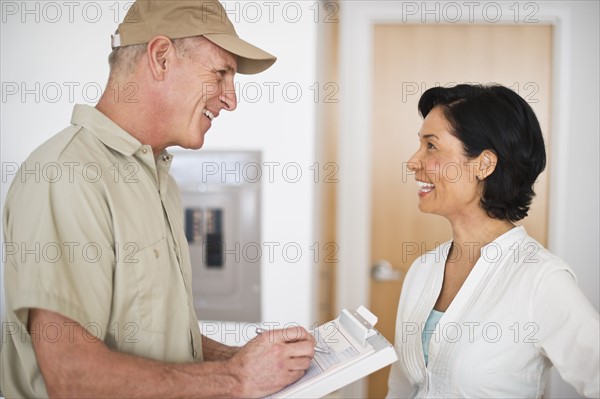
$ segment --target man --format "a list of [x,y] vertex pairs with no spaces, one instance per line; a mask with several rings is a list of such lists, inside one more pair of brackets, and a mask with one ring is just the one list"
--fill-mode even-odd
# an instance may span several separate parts
[[[5,241],[21,248],[10,253],[5,266],[7,315],[6,340],[1,353],[0,388],[6,397],[261,397],[277,391],[303,376],[314,354],[314,339],[305,329],[299,328],[267,331],[241,348],[229,347],[201,336],[193,306],[190,263],[177,187],[168,172],[173,157],[164,150],[171,145],[197,149],[203,145],[204,136],[222,110],[235,110],[234,73],[259,73],[276,62],[273,56],[239,39],[222,6],[216,1],[138,0],[131,8],[113,39],[108,88],[95,108],[76,105],[70,126],[34,151],[19,171],[7,196],[3,219]],[[54,173],[42,180],[28,172],[37,165],[50,166]]]

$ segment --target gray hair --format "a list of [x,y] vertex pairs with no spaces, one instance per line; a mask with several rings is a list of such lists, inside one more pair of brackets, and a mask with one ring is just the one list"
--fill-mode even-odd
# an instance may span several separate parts
[[[145,53],[147,48],[147,44],[136,44],[116,48],[111,52],[108,59],[109,63],[111,80],[127,78],[133,73],[140,59]],[[176,52],[180,57],[191,58],[200,46],[206,39],[202,36],[196,36],[177,39],[172,39]]]

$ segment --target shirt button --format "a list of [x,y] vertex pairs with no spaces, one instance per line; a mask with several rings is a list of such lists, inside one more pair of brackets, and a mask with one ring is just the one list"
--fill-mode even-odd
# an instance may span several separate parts
[[168,155],[164,155],[163,157],[163,161],[168,162],[170,160],[170,156]]
[[160,257],[159,256],[159,251],[156,249],[154,249],[154,253],[156,258]]
[[143,148],[142,151],[143,154],[145,154],[149,151],[148,150],[147,148]]

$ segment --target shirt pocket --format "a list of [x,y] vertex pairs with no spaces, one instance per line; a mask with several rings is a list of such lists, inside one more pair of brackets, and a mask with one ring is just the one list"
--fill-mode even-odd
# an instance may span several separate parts
[[131,264],[137,285],[137,303],[139,311],[140,323],[140,328],[145,331],[165,334],[166,326],[165,322],[164,305],[169,294],[169,288],[173,275],[173,271],[170,261],[168,245],[164,237],[159,240],[139,250],[131,256]]

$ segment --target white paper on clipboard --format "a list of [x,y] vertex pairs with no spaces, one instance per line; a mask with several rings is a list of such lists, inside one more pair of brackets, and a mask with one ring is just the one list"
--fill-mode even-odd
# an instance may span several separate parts
[[317,329],[313,331],[317,345],[328,350],[329,354],[320,353],[316,352],[310,367],[301,379],[269,397],[276,398],[319,398],[372,373],[396,361],[397,357],[394,347],[372,326],[377,322],[377,318],[362,305],[355,311],[343,310],[339,317],[322,325]]

